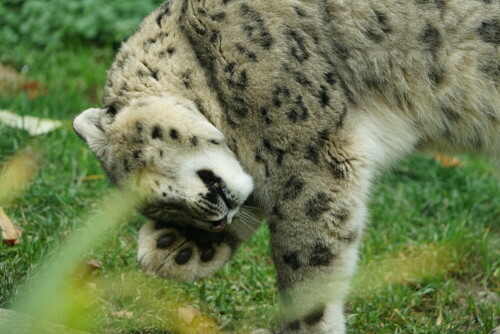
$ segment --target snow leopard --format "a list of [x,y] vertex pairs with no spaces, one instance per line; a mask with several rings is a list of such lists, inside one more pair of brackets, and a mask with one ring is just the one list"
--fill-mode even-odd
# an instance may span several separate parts
[[152,274],[181,281],[192,281],[212,274],[230,259],[239,244],[248,240],[257,223],[248,219],[248,204],[260,209],[267,222],[284,323],[278,333],[346,333],[343,306],[355,269],[367,213],[367,203],[373,178],[402,158],[417,151],[435,149],[444,152],[467,152],[488,155],[496,162],[500,162],[500,0],[251,0],[168,0],[146,17],[134,34],[123,43],[108,73],[102,107],[86,110],[73,121],[74,129],[96,155],[111,180],[120,187],[135,174],[148,194],[146,204],[138,209],[151,220],[139,232],[138,261]]

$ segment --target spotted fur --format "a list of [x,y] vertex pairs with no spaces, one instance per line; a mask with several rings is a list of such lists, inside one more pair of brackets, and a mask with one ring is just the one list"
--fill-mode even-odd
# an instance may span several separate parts
[[[257,0],[170,0],[145,19],[135,34],[123,44],[108,74],[103,108],[87,111],[74,121],[75,129],[88,143],[113,181],[120,184],[133,174],[142,173],[145,186],[151,190],[150,202],[141,210],[156,221],[174,221],[155,230],[150,222],[140,233],[139,260],[150,272],[180,280],[191,280],[208,275],[219,268],[210,260],[217,257],[222,264],[247,236],[237,236],[249,214],[241,207],[252,191],[256,206],[262,208],[268,219],[273,257],[277,271],[285,324],[279,333],[345,333],[342,305],[354,270],[366,213],[366,203],[371,181],[377,173],[414,151],[431,148],[487,154],[500,162],[500,1],[444,0],[435,1],[353,0],[279,1]],[[211,223],[232,219],[221,239],[200,245],[186,229],[187,224],[210,230]]]

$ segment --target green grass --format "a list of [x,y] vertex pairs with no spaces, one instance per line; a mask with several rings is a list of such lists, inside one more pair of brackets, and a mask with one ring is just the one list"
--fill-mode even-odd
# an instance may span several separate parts
[[[497,172],[485,159],[460,155],[465,166],[457,168],[444,168],[428,155],[417,155],[401,163],[378,179],[373,189],[370,209],[371,217],[363,242],[358,280],[347,303],[350,333],[486,333],[498,324],[500,283],[500,185]],[[0,246],[0,307],[14,307],[16,298],[35,289],[38,276],[56,255],[55,249],[74,232],[77,236],[90,214],[98,209],[101,197],[108,193],[111,184],[105,179],[86,180],[87,176],[103,174],[96,159],[71,130],[69,121],[84,108],[99,105],[105,74],[113,55],[109,49],[76,49],[46,56],[33,52],[16,62],[15,66],[29,65],[28,77],[46,86],[47,95],[30,99],[25,92],[0,99],[0,107],[21,114],[68,121],[66,126],[49,134],[33,138],[23,131],[0,126],[0,164],[16,152],[30,145],[42,151],[43,161],[35,181],[22,197],[3,208],[24,232],[21,244],[14,247]],[[270,255],[269,236],[265,228],[260,229],[252,240],[240,249],[232,261],[212,277],[192,284],[175,283],[143,275],[135,262],[136,234],[144,219],[136,215],[128,224],[120,226],[114,237],[87,251],[86,259],[98,260],[102,267],[84,278],[72,277],[66,288],[72,291],[74,311],[79,316],[61,317],[60,321],[69,325],[98,333],[167,333],[167,329],[175,327],[170,318],[180,306],[199,308],[225,331],[239,332],[258,327],[277,327],[279,322],[277,309],[278,297],[274,283],[275,275]],[[446,259],[432,264],[422,260],[421,254],[434,254],[438,250]],[[398,277],[413,266],[420,267],[418,275]],[[133,312],[130,318],[117,316],[115,312],[123,310]],[[425,272],[427,265],[437,267]]]

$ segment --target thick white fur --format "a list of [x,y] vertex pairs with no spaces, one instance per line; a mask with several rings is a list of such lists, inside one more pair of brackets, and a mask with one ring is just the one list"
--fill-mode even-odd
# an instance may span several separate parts
[[[86,140],[90,148],[99,158],[103,166],[118,184],[123,184],[133,175],[141,174],[140,182],[142,187],[152,190],[147,200],[151,202],[169,199],[181,201],[188,205],[196,201],[200,193],[206,192],[206,187],[197,175],[198,170],[210,170],[223,179],[226,186],[237,199],[238,206],[242,205],[253,189],[253,180],[243,169],[227,145],[224,136],[188,101],[168,96],[143,98],[122,111],[115,121],[109,124],[102,109],[88,109],[76,118],[73,123],[74,130]],[[142,161],[138,164],[132,174],[120,165],[121,160],[127,159],[133,168],[131,156],[132,152],[140,149]],[[147,132],[147,146],[137,146],[133,141],[138,122]],[[150,140],[151,130],[155,125],[162,125],[163,140]],[[226,209],[217,217],[210,217],[217,221],[227,215],[229,222],[239,209]],[[176,129],[181,139],[177,141],[168,138],[168,129]],[[200,144],[195,146],[188,141],[195,136]]]
[[[111,166],[135,149],[124,135],[133,133],[137,122],[145,122],[147,127],[171,122],[188,133],[222,135],[239,149],[238,161],[225,145],[188,151],[185,145],[165,147],[169,161],[165,162],[153,155],[161,147],[159,142],[148,143],[146,186],[151,187],[152,201],[170,186],[178,192],[170,198],[187,197],[190,201],[203,184],[192,178],[193,171],[203,166],[216,170],[245,199],[255,186],[255,196],[268,215],[287,229],[271,235],[274,259],[284,291],[291,290],[297,302],[284,306],[287,321],[302,321],[299,332],[285,326],[279,333],[345,333],[342,305],[356,265],[358,248],[367,213],[366,204],[372,178],[398,160],[419,149],[437,148],[446,151],[467,151],[490,155],[500,163],[500,93],[494,69],[498,64],[498,22],[500,14],[498,1],[460,0],[432,1],[359,0],[297,1],[193,1],[168,2],[144,20],[139,31],[124,44],[109,74],[105,94],[105,105],[122,109],[113,122],[99,110],[87,112],[75,121],[75,127],[119,184],[131,173]],[[209,273],[195,263],[170,274],[161,267],[170,254],[154,249],[158,233],[147,226],[140,233],[140,258],[155,272],[178,279],[197,277],[195,271]],[[296,259],[303,260],[323,234],[332,236],[331,240],[321,239],[337,256],[327,269],[304,265],[294,272],[283,258],[290,252],[300,248]],[[312,111],[308,120],[296,126],[285,117],[289,105],[273,106],[273,92],[278,84],[287,86],[293,94],[300,94]],[[274,146],[287,150],[283,165],[272,165],[276,157],[269,154],[267,161],[279,175],[267,176],[262,159],[256,162],[256,155],[267,150],[261,145],[264,137]],[[326,203],[329,213],[315,219],[304,219],[304,204],[322,190],[332,199]],[[316,103],[323,74],[332,67],[336,74],[337,88],[330,91],[329,105],[321,107]],[[232,60],[240,74],[247,70],[249,87],[244,91],[227,84],[225,66]],[[301,196],[291,203],[281,198],[290,174],[302,177],[305,182]],[[314,165],[304,157],[318,132],[324,129],[332,130],[327,143],[317,149],[319,164]],[[318,301],[326,304],[323,318],[313,329],[304,325],[304,319]],[[231,104],[234,95],[247,98],[248,116],[238,119]],[[348,171],[344,179],[333,180],[329,169],[332,157],[348,163],[339,164]],[[332,223],[334,215],[342,212],[342,206],[349,208],[349,220],[342,225],[321,229],[317,225]],[[274,46],[264,51],[256,29],[263,26],[273,38]],[[309,59],[296,62],[289,50],[296,51],[300,44],[309,52]],[[313,81],[309,86],[299,86],[290,73],[301,73]],[[237,49],[236,42],[253,51],[256,61],[250,60]],[[260,113],[261,106],[268,107],[274,122],[266,124]],[[279,220],[272,208],[276,203],[285,208],[286,219]],[[338,235],[350,232],[358,235],[346,245]],[[190,101],[198,100],[203,107],[205,118]],[[225,15],[225,21],[210,20],[219,11]],[[216,31],[220,38],[208,43],[206,38]],[[290,42],[289,26],[300,38]],[[347,111],[344,121],[338,122],[344,105]],[[223,246],[219,255],[221,260],[228,259]],[[239,127],[228,123],[229,116],[238,123]],[[217,88],[209,76],[218,76]],[[188,86],[183,81],[187,74],[191,78]],[[141,106],[144,96],[157,96],[145,99],[146,106]],[[441,70],[437,79],[429,74]],[[172,170],[171,176],[165,175],[165,170]]]

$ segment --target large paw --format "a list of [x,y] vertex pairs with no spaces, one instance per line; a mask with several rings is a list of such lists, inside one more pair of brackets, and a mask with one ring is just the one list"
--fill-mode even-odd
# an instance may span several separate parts
[[490,334],[500,334],[500,326],[496,328],[491,331]]
[[139,235],[138,260],[145,269],[147,273],[182,282],[190,282],[211,275],[226,263],[231,257],[235,245],[234,237],[227,232],[217,233],[201,230],[191,226],[171,226],[160,223],[148,222],[141,228]]

